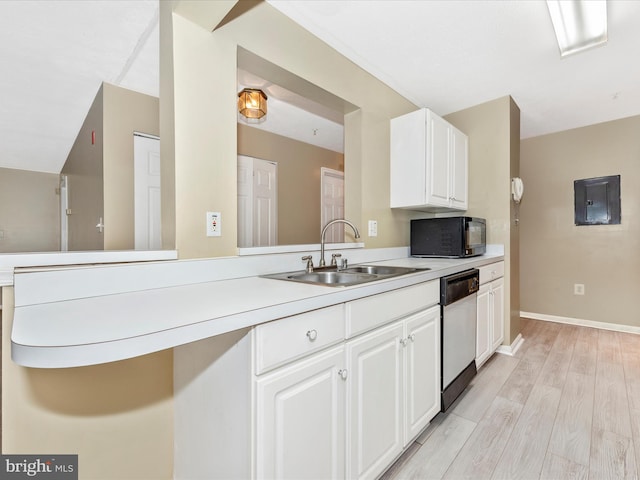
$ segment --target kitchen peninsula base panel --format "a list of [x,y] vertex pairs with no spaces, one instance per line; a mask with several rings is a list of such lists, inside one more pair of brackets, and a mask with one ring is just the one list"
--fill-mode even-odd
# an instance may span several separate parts
[[178,347],[174,351],[174,479],[205,478],[209,480],[252,479],[251,426],[252,384],[250,376],[252,353],[250,329],[243,329]]

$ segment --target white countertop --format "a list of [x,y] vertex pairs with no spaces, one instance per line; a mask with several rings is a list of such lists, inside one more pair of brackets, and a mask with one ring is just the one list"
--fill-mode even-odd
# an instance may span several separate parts
[[12,338],[12,359],[20,365],[43,368],[71,367],[116,361],[158,351],[284,317],[431,280],[463,270],[503,260],[502,253],[464,259],[431,259],[403,258],[367,263],[425,268],[429,270],[350,287],[320,286],[253,276],[91,296],[38,303],[16,302]]

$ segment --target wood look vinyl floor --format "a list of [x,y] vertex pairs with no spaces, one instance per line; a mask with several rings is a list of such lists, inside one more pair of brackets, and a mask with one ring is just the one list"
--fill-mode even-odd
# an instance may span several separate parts
[[422,479],[483,479],[606,480],[639,479],[640,472],[640,335],[629,334],[526,319],[522,319],[524,344],[514,356],[496,354],[483,366],[467,389],[447,412],[439,414],[424,433],[383,476],[383,480]]

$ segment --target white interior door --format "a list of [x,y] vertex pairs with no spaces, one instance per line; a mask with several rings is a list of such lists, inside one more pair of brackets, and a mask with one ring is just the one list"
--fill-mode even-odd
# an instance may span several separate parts
[[277,245],[277,163],[246,156],[238,156],[238,247],[249,247],[272,246]]
[[[344,219],[344,172],[322,167],[321,172],[321,229],[330,221],[336,219]],[[329,228],[326,233],[325,240],[328,243],[344,243],[344,224],[339,223]]]
[[277,245],[277,163],[258,159],[254,159],[253,178],[254,176],[254,209],[253,228],[254,246],[272,246]]
[[237,194],[238,200],[237,204],[238,222],[238,247],[242,248],[253,246],[253,158],[245,156],[238,156],[237,167]]
[[160,183],[160,142],[158,137],[138,133],[134,133],[134,240],[136,250],[158,250],[162,248],[161,239],[161,206]]

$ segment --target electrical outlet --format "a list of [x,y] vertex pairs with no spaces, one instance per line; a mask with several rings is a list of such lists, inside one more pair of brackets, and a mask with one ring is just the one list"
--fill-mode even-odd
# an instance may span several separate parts
[[368,236],[371,237],[376,237],[377,235],[377,221],[375,220],[369,220],[368,223]]
[[221,216],[220,212],[206,212],[206,236],[211,237],[221,236]]
[[574,295],[584,295],[585,293],[585,288],[584,284],[574,284]]

